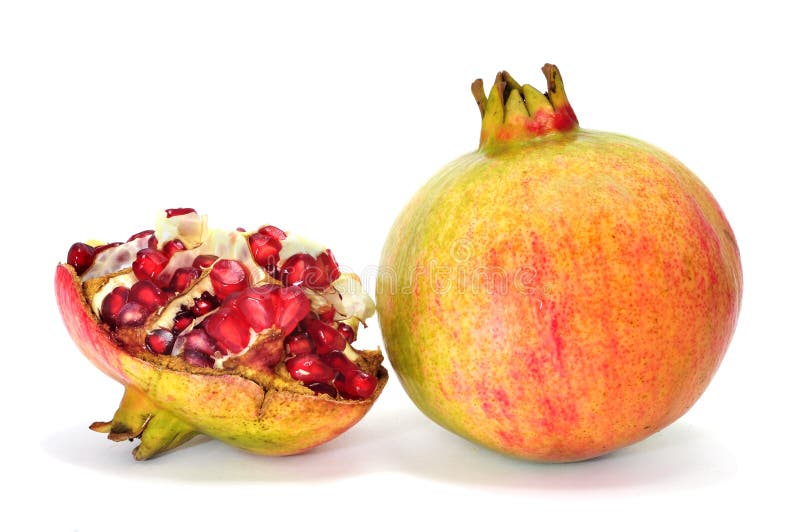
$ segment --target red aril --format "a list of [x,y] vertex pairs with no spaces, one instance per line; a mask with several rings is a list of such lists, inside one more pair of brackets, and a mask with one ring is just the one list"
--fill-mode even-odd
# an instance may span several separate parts
[[183,268],[179,268],[175,271],[169,284],[169,288],[172,292],[181,293],[185,291],[190,286],[192,282],[199,278],[201,273],[201,269],[194,267],[187,267]]
[[206,291],[204,291],[199,298],[195,298],[194,305],[191,310],[196,317],[199,317],[207,314],[218,307],[220,303],[217,297]]
[[173,239],[165,243],[162,248],[163,253],[170,259],[176,252],[185,250],[186,248],[182,241],[177,239]]
[[192,266],[196,268],[210,268],[219,257],[215,255],[205,254],[204,255],[200,255],[195,258]]
[[338,265],[328,249],[326,252],[321,253],[315,258],[307,253],[294,254],[286,260],[280,270],[280,278],[285,286],[306,286],[313,289],[322,290],[326,288],[340,276]]
[[318,314],[320,320],[326,323],[333,324],[336,313],[336,309],[333,307],[331,307],[326,310]]
[[292,355],[301,355],[311,353],[314,351],[314,347],[310,337],[309,337],[307,333],[301,332],[296,332],[286,337],[284,344],[287,354]]
[[190,326],[194,321],[196,317],[194,313],[191,310],[183,308],[175,316],[173,320],[173,326],[172,330],[175,334],[179,334]]
[[112,326],[116,326],[117,321],[117,317],[121,309],[128,299],[129,289],[123,286],[118,286],[111,291],[104,299],[101,306],[100,315],[101,319],[106,323]]
[[323,288],[329,285],[341,276],[338,264],[333,255],[330,248],[323,253],[319,254],[316,260],[316,266],[319,271],[321,276],[318,282],[319,282],[318,288]]
[[343,374],[341,378],[337,378],[334,384],[341,395],[346,398],[353,399],[363,399],[372,395],[377,385],[377,379],[372,375],[358,369]]
[[179,216],[192,213],[196,213],[195,209],[191,208],[170,208],[165,210],[166,218],[170,218],[175,216]]
[[145,345],[152,353],[164,355],[171,353],[175,340],[175,334],[167,329],[157,329],[148,334],[145,340]]
[[260,266],[271,269],[277,264],[281,247],[280,241],[260,233],[255,233],[249,236],[249,245],[254,259]]
[[277,325],[286,335],[298,326],[298,324],[308,315],[311,310],[311,306],[307,296],[297,287],[287,287],[279,291],[280,301],[280,308]]
[[203,321],[203,328],[219,347],[234,354],[238,353],[244,350],[250,342],[250,328],[247,322],[240,312],[233,307],[225,306],[211,315]]
[[185,335],[183,347],[184,352],[196,352],[201,353],[210,357],[214,357],[218,350],[217,346],[212,338],[208,335],[204,329],[196,328]]
[[120,309],[116,317],[116,323],[118,327],[133,327],[142,325],[151,312],[147,307],[134,301],[128,300]]
[[214,294],[221,300],[231,294],[244,290],[247,286],[247,275],[242,265],[237,260],[219,259],[213,266],[211,270],[210,277],[214,290]]
[[328,353],[332,351],[343,351],[346,347],[345,341],[341,334],[333,327],[318,320],[311,318],[304,321],[303,325],[314,343],[317,353],[322,354]]
[[267,225],[259,228],[258,233],[279,241],[281,241],[287,238],[287,236],[285,232],[275,226]]
[[280,304],[279,287],[275,285],[267,285],[258,287],[250,287],[239,294],[235,303],[236,307],[242,314],[253,329],[257,333],[273,327],[276,323],[276,315]]
[[345,374],[353,370],[359,370],[360,368],[353,362],[341,351],[332,351],[325,354],[320,355],[323,360],[334,369],[341,374]]
[[347,343],[352,343],[355,339],[355,334],[354,330],[351,326],[344,322],[340,322],[337,326],[338,333],[339,332]]
[[148,248],[157,248],[157,240],[154,234],[154,230],[143,230],[131,236],[126,242],[131,242],[138,239],[149,236],[148,243]]
[[288,358],[285,363],[287,369],[292,378],[306,384],[325,382],[331,382],[335,376],[335,371],[321,359],[318,355],[312,354],[306,354]]
[[91,265],[94,259],[96,251],[93,247],[81,242],[77,242],[70,247],[67,258],[67,263],[73,266],[77,274],[80,275],[84,273]]
[[289,286],[298,286],[307,284],[308,277],[315,277],[316,261],[312,256],[306,253],[300,253],[290,256],[284,263],[280,271],[280,278],[284,285]]
[[166,301],[166,295],[151,281],[146,279],[137,282],[131,287],[128,297],[128,301],[136,302],[144,306],[150,312],[163,305]]
[[149,279],[154,281],[166,266],[169,260],[162,252],[152,248],[146,248],[137,252],[136,257],[132,265],[132,269],[135,276],[140,280]]

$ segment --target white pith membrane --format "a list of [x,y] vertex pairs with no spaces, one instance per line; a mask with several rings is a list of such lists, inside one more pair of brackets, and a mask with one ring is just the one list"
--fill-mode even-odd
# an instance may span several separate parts
[[[257,232],[230,231],[208,228],[207,217],[193,212],[168,217],[163,210],[156,219],[154,234],[160,249],[167,241],[180,240],[186,249],[173,254],[159,276],[171,279],[177,269],[191,267],[198,256],[207,255],[238,261],[247,273],[247,287],[284,286],[255,261],[250,247],[249,236]],[[343,273],[324,289],[313,289],[306,286],[298,286],[309,301],[312,312],[319,316],[326,313],[330,316],[333,308],[333,326],[343,322],[355,329],[375,313],[375,304],[363,288],[357,276]],[[151,235],[147,234],[123,244],[104,250],[95,257],[92,264],[80,277],[82,283],[96,279],[104,282],[94,293],[89,302],[92,311],[102,322],[101,311],[104,299],[117,287],[130,288],[140,280],[130,269],[139,251],[150,246]],[[213,267],[202,268],[200,277],[189,283],[185,291],[173,294],[165,305],[157,308],[146,321],[147,333],[162,329],[173,331],[176,314],[191,308],[204,293],[214,294],[210,273]],[[307,254],[314,258],[330,252],[326,247],[290,232],[285,232],[286,237],[280,241],[280,249],[275,270],[279,272],[286,261],[296,254]],[[250,342],[239,352],[231,353],[220,347],[213,357],[214,369],[224,369],[228,360],[246,355],[267,336],[274,336],[274,328],[257,332],[250,327]],[[181,356],[187,335],[201,323],[223,307],[219,304],[212,310],[194,318],[191,324],[176,334],[171,353],[162,356]],[[350,361],[357,363],[362,357],[347,341],[346,347],[341,350]],[[283,331],[287,337],[292,331]]]

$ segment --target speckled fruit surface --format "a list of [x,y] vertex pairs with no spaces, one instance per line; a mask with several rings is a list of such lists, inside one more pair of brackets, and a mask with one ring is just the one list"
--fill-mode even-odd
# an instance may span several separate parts
[[722,210],[705,186],[680,162],[657,148],[628,137],[579,129],[576,122],[558,124],[559,111],[573,117],[557,69],[547,66],[549,89],[544,103],[531,96],[503,72],[486,100],[475,92],[484,117],[480,149],[449,164],[418,192],[396,220],[384,247],[377,289],[378,312],[389,358],[412,401],[433,420],[461,436],[495,450],[522,458],[553,462],[589,459],[645,438],[682,416],[707,388],[733,335],[741,301],[742,275],[736,240]]

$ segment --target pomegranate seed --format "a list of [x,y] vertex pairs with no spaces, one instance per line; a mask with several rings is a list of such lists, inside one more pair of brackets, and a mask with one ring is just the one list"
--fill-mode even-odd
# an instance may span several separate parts
[[154,235],[154,230],[143,230],[131,236],[126,242],[130,242],[139,238],[150,235]]
[[120,311],[120,310],[127,301],[129,293],[128,287],[118,286],[111,291],[104,299],[101,305],[101,309],[100,314],[102,321],[110,325],[115,326],[117,322],[117,317]]
[[242,227],[237,227],[236,230],[238,232],[246,232],[246,229]]
[[175,334],[178,334],[184,330],[192,324],[195,318],[194,314],[191,310],[185,309],[181,310],[175,315],[172,329]]
[[76,242],[70,248],[67,257],[67,263],[73,267],[78,275],[82,275],[92,264],[96,253],[95,248],[87,244],[80,242]]
[[195,303],[192,309],[193,314],[198,317],[204,315],[218,307],[220,303],[218,298],[206,291],[204,291],[199,298],[195,298]]
[[333,323],[335,316],[336,312],[335,308],[331,307],[328,310],[320,314],[319,315],[319,319],[324,322],[329,323]]
[[249,243],[252,255],[256,263],[263,267],[273,267],[277,264],[281,247],[280,241],[264,235],[260,233],[255,233],[249,236]]
[[181,293],[187,290],[187,289],[194,280],[198,279],[201,273],[201,269],[194,267],[188,267],[184,268],[180,268],[175,271],[169,285],[170,290],[177,293]]
[[288,336],[285,340],[285,348],[287,353],[291,355],[302,355],[312,353],[314,349],[313,344],[309,335],[302,332],[297,332]]
[[216,341],[217,345],[231,353],[238,353],[245,349],[250,341],[250,328],[247,322],[240,312],[234,308],[225,306],[204,321],[204,328],[208,334]]
[[170,354],[174,345],[175,335],[170,331],[166,329],[158,329],[149,333],[145,340],[145,344],[148,350],[156,354]]
[[337,327],[338,332],[342,335],[347,343],[352,343],[355,339],[355,331],[351,326],[344,322],[340,322]]
[[316,319],[309,319],[304,322],[305,329],[309,334],[313,341],[316,348],[316,353],[323,354],[333,351],[343,351],[346,346],[345,340],[341,334],[334,328]]
[[318,288],[324,288],[340,277],[340,272],[338,264],[329,248],[325,253],[318,255],[316,262],[316,266],[322,273],[322,279],[319,281],[324,284]]
[[150,313],[166,303],[166,296],[151,280],[142,280],[135,283],[130,289],[128,300],[143,305]]
[[364,399],[370,397],[373,393],[377,385],[377,378],[363,371],[358,370],[352,370],[343,375],[343,378],[337,378],[335,384],[338,390],[344,397],[352,399]]
[[286,239],[286,233],[280,229],[274,226],[269,225],[261,227],[257,232],[266,236],[280,241]]
[[152,248],[145,248],[137,252],[136,258],[132,265],[133,272],[138,280],[150,279],[154,281],[166,266],[169,260],[164,254],[157,250]]
[[235,303],[236,307],[246,319],[249,325],[257,333],[270,328],[275,325],[276,317],[280,304],[279,288],[275,285],[266,285],[259,287],[250,287],[243,291],[237,298]]
[[184,351],[182,358],[189,364],[193,366],[202,367],[212,368],[214,366],[214,362],[213,358],[207,355],[197,351]]
[[196,213],[195,209],[191,208],[171,208],[165,210],[167,219],[174,216],[178,216],[192,213]]
[[290,358],[286,360],[285,364],[288,371],[293,378],[306,384],[318,382],[329,382],[333,380],[335,376],[334,370],[329,366],[316,354],[307,354]]
[[334,398],[338,397],[336,388],[332,385],[326,382],[318,382],[316,383],[310,383],[307,387],[319,395],[326,394]]
[[316,263],[314,258],[308,254],[303,253],[293,255],[283,263],[280,274],[282,283],[287,286],[294,286],[307,284],[307,278],[309,275],[314,276],[314,271],[308,271],[316,269]]
[[133,327],[142,325],[146,319],[151,313],[148,308],[141,304],[133,301],[127,301],[120,309],[116,317],[117,325],[121,327]]
[[353,362],[341,351],[333,351],[324,355],[320,355],[323,361],[324,361],[334,369],[343,375],[354,370],[360,370],[360,368]]
[[215,294],[220,300],[231,294],[244,290],[247,286],[247,276],[245,271],[241,264],[236,260],[222,259],[216,262],[212,267],[210,275],[211,281]]
[[114,243],[110,243],[99,246],[95,248],[95,257],[96,257],[102,252],[107,250],[118,246],[122,244],[122,242],[112,242]]
[[215,255],[198,255],[194,260],[192,266],[198,268],[207,268],[212,266],[213,264],[219,257]]
[[311,255],[303,253],[294,255],[288,258],[281,269],[281,281],[288,286],[307,286],[314,289],[324,289],[340,276],[338,265],[329,250],[314,259]]
[[154,230],[145,230],[137,233],[131,236],[127,241],[128,242],[150,235],[150,239],[148,241],[148,247],[155,249],[157,246],[157,240],[154,234]]
[[182,241],[178,239],[174,239],[165,243],[162,248],[163,253],[169,258],[173,256],[176,252],[185,250],[186,248]]
[[184,353],[196,352],[211,357],[217,352],[217,347],[212,338],[201,328],[195,328],[184,336]]
[[280,310],[277,325],[285,334],[295,329],[300,322],[308,315],[311,309],[309,299],[301,289],[297,287],[288,287],[280,290]]

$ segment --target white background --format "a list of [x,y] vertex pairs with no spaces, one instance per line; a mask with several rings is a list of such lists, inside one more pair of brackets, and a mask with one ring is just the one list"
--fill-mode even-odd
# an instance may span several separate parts
[[[2,384],[2,495],[0,525],[3,530],[79,531],[196,529],[221,530],[405,530],[436,524],[457,530],[514,528],[539,530],[723,528],[798,530],[798,349],[797,152],[798,92],[796,18],[779,3],[461,2],[457,4],[316,2],[19,2],[0,7],[0,175],[2,179]],[[651,439],[596,461],[567,465],[540,465],[504,458],[459,439],[428,421],[408,400],[394,375],[380,401],[360,424],[340,438],[308,454],[289,458],[256,457],[206,439],[146,463],[134,463],[129,443],[114,444],[87,429],[88,423],[111,417],[123,390],[84,359],[67,335],[54,303],[51,276],[72,242],[90,238],[118,240],[149,226],[157,209],[191,205],[221,227],[277,225],[328,243],[343,264],[360,272],[376,264],[387,229],[410,195],[444,163],[477,147],[479,116],[468,87],[476,76],[490,81],[499,68],[544,90],[540,65],[556,62],[582,126],[630,134],[669,150],[702,177],[725,209],[741,246],[746,291],[738,329],[723,365],[705,395],[686,416]],[[361,342],[365,347],[381,342],[376,320]]]

